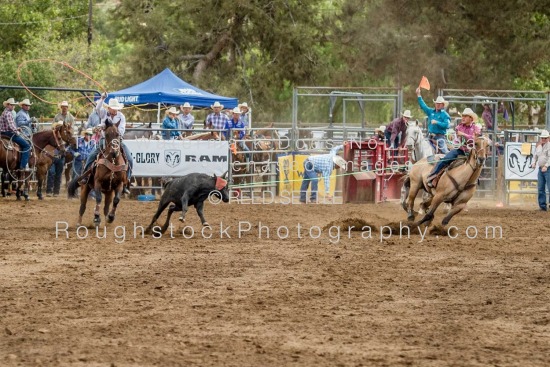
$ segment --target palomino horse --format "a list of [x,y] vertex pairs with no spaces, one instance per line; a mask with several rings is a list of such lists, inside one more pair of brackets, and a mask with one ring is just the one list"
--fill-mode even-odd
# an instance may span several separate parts
[[[94,188],[96,195],[96,205],[94,213],[94,224],[97,228],[101,222],[100,213],[100,208],[102,200],[101,192],[105,194],[104,214],[106,218],[107,223],[111,223],[115,220],[116,211],[124,186],[127,182],[127,175],[128,165],[123,156],[120,137],[118,127],[107,120],[105,130],[105,147],[99,153],[92,174],[86,184],[81,184],[80,205],[79,215],[77,226],[81,225],[83,215],[85,211],[89,193]],[[74,197],[80,176],[69,183],[68,192],[69,197]],[[113,206],[110,212],[111,201]]]
[[444,172],[439,181],[436,188],[428,188],[427,183],[427,179],[433,167],[427,163],[425,158],[417,162],[412,168],[409,174],[405,179],[404,185],[408,197],[405,209],[408,213],[408,220],[415,220],[414,209],[414,201],[419,190],[423,189],[431,194],[428,202],[422,202],[424,207],[429,209],[425,215],[416,225],[420,225],[424,223],[430,224],[434,217],[435,212],[441,203],[450,203],[452,206],[449,212],[442,221],[442,225],[447,225],[453,216],[463,210],[476,191],[476,184],[484,164],[487,154],[488,141],[483,135],[475,138],[473,146],[467,159],[463,159],[464,163]]

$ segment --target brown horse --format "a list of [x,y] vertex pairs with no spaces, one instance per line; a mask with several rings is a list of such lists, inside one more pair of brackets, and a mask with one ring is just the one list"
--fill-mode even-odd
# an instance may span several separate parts
[[[75,140],[72,136],[72,127],[68,124],[60,124],[56,129],[43,131],[33,134],[32,139],[31,156],[29,160],[29,167],[39,167],[40,156],[50,154],[45,147],[50,146],[62,151],[65,151],[64,142],[74,144]],[[20,160],[19,147],[15,144],[11,143],[8,139],[3,138],[0,147],[0,167],[13,179],[18,181],[16,194],[17,200],[21,200],[22,195],[28,202],[30,185],[29,180],[31,173],[17,170]],[[39,198],[41,198],[41,185],[46,176],[47,168],[44,173],[43,170],[37,170],[38,188]]]
[[427,162],[426,158],[420,159],[412,168],[409,174],[405,179],[404,184],[407,201],[404,207],[408,214],[408,220],[413,221],[415,218],[414,205],[414,201],[419,190],[423,189],[430,194],[421,205],[425,208],[429,208],[424,217],[418,222],[413,225],[418,226],[424,223],[430,224],[434,217],[435,212],[441,203],[450,203],[452,207],[441,223],[445,226],[448,224],[452,217],[463,210],[476,191],[476,185],[485,161],[487,153],[488,140],[482,136],[475,137],[474,145],[467,159],[463,159],[464,163],[453,168],[445,171],[440,178],[436,188],[429,188],[427,185],[427,179],[433,167]]
[[[81,184],[80,205],[79,215],[77,226],[81,225],[83,215],[85,211],[89,193],[94,188],[96,195],[96,205],[94,213],[94,224],[97,228],[101,222],[100,213],[100,208],[102,200],[101,192],[105,194],[104,214],[106,218],[107,223],[111,223],[115,220],[116,211],[124,186],[127,182],[127,176],[128,164],[124,159],[118,127],[112,124],[107,119],[105,130],[105,147],[99,153],[91,176],[86,184]],[[74,197],[78,183],[79,177],[69,183],[68,192],[69,197]],[[113,206],[110,212],[111,201]]]
[[[37,190],[37,197],[41,200],[43,199],[42,190],[43,186],[47,179],[48,171],[52,164],[53,159],[66,154],[65,145],[70,145],[76,150],[76,140],[73,135],[72,125],[63,123],[58,125],[51,130],[46,130],[33,134],[32,139],[34,148],[34,153],[29,161],[29,165],[36,168]],[[58,155],[54,154],[54,150],[59,151]]]

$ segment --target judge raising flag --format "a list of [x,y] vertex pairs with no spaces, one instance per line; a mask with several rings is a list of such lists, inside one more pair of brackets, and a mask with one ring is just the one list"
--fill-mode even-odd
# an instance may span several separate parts
[[430,90],[430,84],[427,78],[428,77],[423,76],[420,82],[419,87],[420,88],[422,88],[426,90]]

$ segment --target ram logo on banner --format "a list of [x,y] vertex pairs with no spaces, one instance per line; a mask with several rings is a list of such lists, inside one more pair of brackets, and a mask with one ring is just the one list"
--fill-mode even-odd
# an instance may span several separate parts
[[[524,154],[526,149],[522,149],[522,143],[510,142],[506,144],[505,153],[505,180],[532,180],[536,181],[538,172],[536,168],[531,168],[531,164],[533,163],[533,158],[531,154]],[[535,148],[535,143],[532,143],[531,152],[534,152]]]
[[125,140],[124,142],[128,147],[134,160],[134,165],[132,175],[144,177],[162,177],[167,176],[176,177],[185,175],[191,173],[201,173],[221,175],[228,171],[229,165],[229,158],[228,160],[229,149],[227,141],[200,141],[178,140]]
[[171,168],[177,167],[181,162],[181,150],[178,150],[173,149],[169,150],[165,150],[164,153],[164,159],[167,166]]

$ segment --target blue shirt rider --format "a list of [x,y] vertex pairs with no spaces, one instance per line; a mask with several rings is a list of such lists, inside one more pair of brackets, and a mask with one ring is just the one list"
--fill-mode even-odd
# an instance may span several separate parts
[[435,109],[429,108],[421,97],[421,90],[419,86],[416,90],[419,105],[426,114],[428,118],[427,126],[429,135],[433,135],[434,140],[437,142],[437,147],[440,152],[445,154],[449,152],[446,142],[446,132],[450,125],[450,115],[444,110],[447,103],[442,96],[438,96],[434,102],[435,104]]
[[[249,151],[249,150],[244,141],[245,134],[246,134],[245,130],[245,126],[243,121],[241,118],[241,112],[239,107],[235,107],[232,112],[232,118],[228,121],[225,124],[223,133],[227,141],[231,139],[231,138],[235,138],[241,140],[238,145],[245,151]],[[237,136],[234,136],[236,132]],[[235,131],[231,130],[235,129]]]
[[29,114],[29,109],[32,104],[29,99],[25,99],[19,103],[21,109],[16,113],[15,123],[18,128],[21,128],[21,130],[26,136],[30,136],[32,133],[36,132],[36,128],[33,125],[32,120]]

